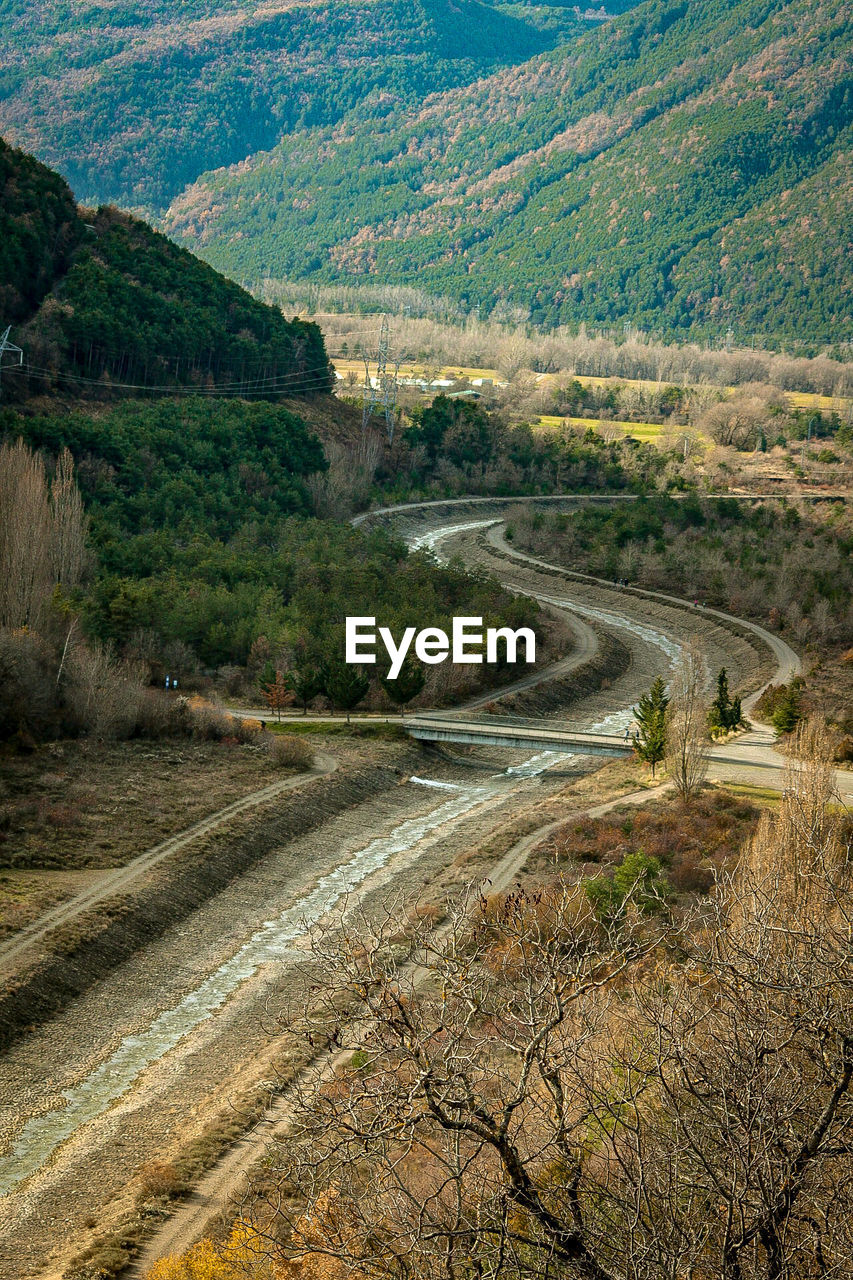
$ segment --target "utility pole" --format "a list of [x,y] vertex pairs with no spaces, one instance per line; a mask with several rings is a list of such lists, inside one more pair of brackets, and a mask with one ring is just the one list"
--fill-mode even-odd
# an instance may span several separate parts
[[3,356],[7,351],[17,355],[18,358],[14,365],[20,366],[23,365],[23,350],[19,347],[9,341],[9,335],[11,331],[11,326],[10,324],[0,338],[0,379],[2,376],[2,366]]
[[396,408],[398,381],[399,358],[394,363],[393,373],[386,372],[380,389],[382,394],[387,433],[389,445],[393,444],[394,433],[396,424]]
[[362,428],[364,432],[381,395],[390,441],[393,437],[393,412],[396,405],[397,375],[399,361],[395,366],[393,374],[388,374],[389,340],[389,326],[387,313],[382,318],[379,340],[375,386],[370,378],[368,363],[365,359],[365,390],[363,406]]

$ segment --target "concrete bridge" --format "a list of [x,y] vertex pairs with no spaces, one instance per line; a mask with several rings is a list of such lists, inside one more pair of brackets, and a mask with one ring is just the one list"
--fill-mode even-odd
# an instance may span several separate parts
[[405,728],[412,737],[421,740],[561,752],[574,755],[579,754],[612,757],[630,756],[633,745],[621,735],[610,735],[578,731],[568,726],[539,721],[493,717],[477,720],[448,716],[444,717],[422,715],[408,718],[404,721]]

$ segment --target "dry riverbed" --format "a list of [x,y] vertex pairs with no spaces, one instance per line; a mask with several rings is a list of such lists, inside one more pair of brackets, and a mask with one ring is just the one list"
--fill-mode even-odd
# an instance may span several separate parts
[[[428,753],[409,743],[360,741],[337,734],[316,740],[318,750],[343,758],[334,777],[313,780],[309,787],[345,787],[348,774],[382,773],[381,785],[326,814],[309,790],[298,795],[318,820],[271,841],[217,892],[163,930],[63,1010],[8,1050],[0,1079],[0,1184],[9,1190],[0,1213],[0,1280],[59,1277],[76,1256],[75,1276],[92,1276],[113,1250],[127,1222],[132,1237],[142,1224],[139,1196],[150,1196],[150,1161],[185,1169],[189,1145],[196,1153],[233,1107],[245,1120],[265,1081],[298,1062],[294,1043],[277,1037],[275,1013],[286,1002],[304,955],[304,928],[329,920],[344,900],[373,904],[388,898],[417,897],[440,912],[442,895],[485,877],[514,843],[611,798],[644,785],[635,764],[486,749]],[[615,645],[612,678],[603,669],[573,691],[574,701],[563,713],[588,728],[618,733],[630,719],[630,708],[655,675],[666,675],[682,644],[697,634],[712,666],[728,664],[734,687],[759,685],[774,663],[735,631],[676,607],[619,597],[612,591],[572,584],[532,566],[510,563],[480,529],[460,530],[445,548],[498,572],[509,585],[542,598],[558,614],[569,596],[586,625]],[[267,810],[258,810],[212,836],[209,848],[219,858],[271,822]],[[199,787],[219,807],[235,795],[227,790]],[[246,791],[270,781],[268,776],[240,780]],[[113,815],[106,805],[98,821],[110,833]],[[202,808],[181,818],[182,828],[206,812]],[[134,822],[127,813],[118,824],[128,834]],[[534,714],[557,714],[559,707],[541,705]],[[144,833],[143,847],[167,831]],[[175,892],[182,890],[179,862],[175,865]],[[158,762],[164,786],[170,760]],[[127,803],[155,804],[139,793]]]
[[[303,906],[310,917],[311,895],[344,863],[379,843],[358,887],[363,898],[375,893],[410,895],[447,877],[454,883],[484,873],[493,854],[516,835],[526,810],[554,801],[546,816],[556,817],[573,782],[601,766],[599,761],[573,762],[571,769],[530,777],[509,774],[500,766],[519,761],[518,753],[494,752],[489,762],[431,760],[426,784],[410,780],[346,812],[277,850],[194,913],[192,920],[147,947],[44,1027],[10,1050],[4,1066],[0,1132],[8,1153],[23,1136],[29,1155],[22,1151],[14,1177],[38,1163],[33,1151],[42,1150],[45,1164],[7,1202],[8,1215],[0,1228],[0,1276],[59,1274],[70,1254],[83,1248],[92,1223],[127,1212],[139,1186],[139,1170],[156,1155],[173,1159],[229,1102],[271,1071],[268,1010],[285,1002],[294,968],[301,960],[298,926],[260,950],[214,1014],[192,1024],[192,996],[272,918]],[[149,1028],[181,1003],[188,1010],[184,1034],[172,1049],[145,1066],[118,1097],[93,1114],[85,1108],[107,1074],[124,1071],[129,1050],[144,1065]],[[50,1143],[74,1117],[75,1106],[83,1122],[72,1138],[50,1152]],[[629,769],[619,764],[625,786],[631,786]],[[539,811],[527,819],[535,824],[543,820]]]

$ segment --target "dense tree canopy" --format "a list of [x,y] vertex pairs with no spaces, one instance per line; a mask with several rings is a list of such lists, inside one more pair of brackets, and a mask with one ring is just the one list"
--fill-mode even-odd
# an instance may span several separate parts
[[55,389],[67,395],[82,392],[103,397],[119,390],[190,388],[217,395],[267,399],[328,392],[334,383],[320,329],[311,322],[285,319],[278,309],[264,304],[138,219],[107,206],[94,212],[78,210],[67,187],[58,175],[0,141],[0,324],[18,321],[14,336],[27,355],[23,370],[10,370],[3,393],[17,399]]
[[[571,6],[438,0],[324,0],[322,6],[297,0],[283,8],[252,7],[235,0],[216,5],[216,23],[203,0],[154,1],[141,7],[120,4],[98,9],[96,24],[88,7],[7,5],[0,63],[0,127],[60,168],[86,202],[116,201],[132,207],[165,208],[176,193],[206,170],[233,163],[275,144],[294,127],[332,124],[353,108],[365,119],[380,120],[393,104],[416,104],[431,92],[477,79],[495,67],[523,60],[585,26]],[[40,110],[32,112],[32,86],[37,86]],[[68,76],[69,62],[79,74]]]
[[208,174],[171,205],[167,229],[242,279],[283,278],[409,284],[492,313],[520,315],[536,324],[634,325],[678,336],[764,335],[833,341],[850,332],[851,91],[846,53],[850,17],[829,0],[648,1],[617,20],[511,70],[436,96],[416,112],[396,103],[381,122],[348,116],[345,127],[304,129],[237,168]]

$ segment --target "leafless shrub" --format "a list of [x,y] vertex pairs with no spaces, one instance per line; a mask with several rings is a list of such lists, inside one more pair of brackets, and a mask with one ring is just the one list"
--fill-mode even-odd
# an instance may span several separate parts
[[147,688],[143,692],[137,715],[137,732],[144,738],[156,740],[187,735],[191,730],[191,719],[187,701],[183,698],[175,698],[159,690]]
[[439,928],[409,912],[408,925],[344,916],[337,939],[326,930],[314,938],[310,990],[296,1002],[323,1044],[331,1029],[333,1051],[300,1080],[293,1128],[253,1185],[251,1207],[262,1229],[255,1246],[272,1257],[283,1276],[547,1278],[565,1280],[660,1280],[661,1276],[758,1280],[810,1280],[848,1273],[853,1249],[853,978],[849,966],[853,880],[849,854],[828,808],[827,767],[818,729],[806,733],[779,816],[766,819],[738,868],[723,874],[701,915],[668,932],[628,904],[617,926],[604,926],[578,884],[473,898]]
[[41,735],[50,728],[55,718],[55,703],[54,692],[56,663],[49,649],[39,636],[29,631],[0,628],[0,740],[12,738],[15,734]]
[[310,769],[315,764],[315,752],[309,743],[302,737],[295,734],[270,734],[270,754],[276,766],[282,768]]
[[235,723],[232,717],[204,699],[193,697],[187,701],[187,709],[192,737],[204,741],[219,741],[235,735]]
[[181,1180],[173,1162],[161,1159],[152,1159],[140,1167],[139,1174],[139,1199],[144,1200],[156,1197],[169,1197],[175,1195],[181,1188]]
[[145,673],[140,665],[117,659],[109,647],[95,642],[79,643],[69,654],[65,670],[64,697],[80,729],[105,738],[123,738],[129,736],[136,727],[143,703]]
[[236,716],[231,718],[231,734],[241,745],[250,745],[256,743],[259,735],[262,731],[262,723],[258,720]]

